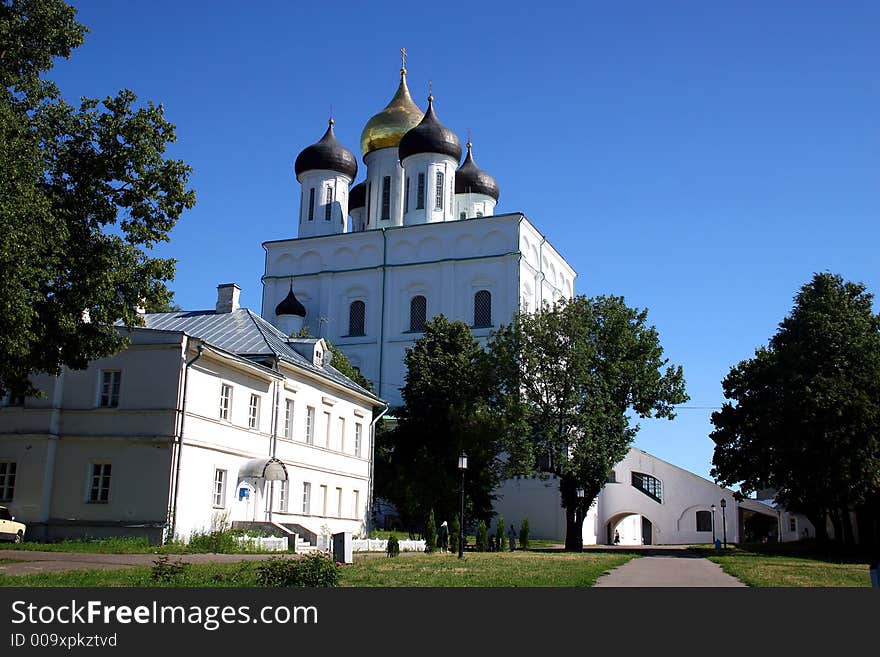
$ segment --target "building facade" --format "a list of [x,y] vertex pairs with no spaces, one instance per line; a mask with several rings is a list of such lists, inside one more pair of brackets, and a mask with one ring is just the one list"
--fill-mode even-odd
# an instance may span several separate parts
[[0,408],[0,499],[17,518],[27,523],[29,540],[128,535],[145,536],[156,543],[169,534],[179,538],[239,523],[271,523],[282,533],[295,533],[309,543],[318,535],[343,531],[364,534],[370,506],[374,420],[386,405],[333,368],[325,343],[320,339],[290,341],[250,310],[238,307],[238,286],[220,285],[216,310],[145,314],[145,327],[130,329],[130,345],[117,355],[91,362],[86,370],[34,377],[34,384],[46,394]]

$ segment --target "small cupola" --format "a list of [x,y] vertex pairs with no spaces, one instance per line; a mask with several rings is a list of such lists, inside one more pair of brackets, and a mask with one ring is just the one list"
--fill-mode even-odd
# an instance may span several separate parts
[[338,172],[346,176],[351,180],[355,178],[358,168],[355,156],[347,149],[342,146],[336,139],[333,127],[334,121],[331,117],[327,130],[320,140],[304,149],[297,157],[294,166],[297,179],[305,172],[317,170],[326,170]]
[[306,308],[296,297],[293,290],[293,280],[291,276],[289,292],[285,298],[276,306],[275,310],[276,320],[275,324],[278,329],[288,336],[295,334],[302,330],[305,317],[306,317]]
[[497,203],[499,196],[498,184],[492,176],[477,166],[472,154],[472,143],[468,140],[466,157],[460,168],[456,171],[455,184],[455,194],[481,194],[492,197]]
[[420,123],[405,134],[401,140],[398,149],[400,162],[411,156],[422,153],[433,153],[446,155],[454,159],[456,163],[461,159],[462,151],[460,141],[455,133],[440,123],[433,109],[433,95],[428,96],[428,108]]

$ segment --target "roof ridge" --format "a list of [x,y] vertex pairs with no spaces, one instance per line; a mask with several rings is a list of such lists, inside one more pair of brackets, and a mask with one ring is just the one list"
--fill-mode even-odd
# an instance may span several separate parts
[[[257,316],[248,308],[244,308],[249,317],[265,343],[275,356],[279,358],[283,355],[271,344],[259,322],[256,321]],[[258,318],[263,322],[262,318]]]

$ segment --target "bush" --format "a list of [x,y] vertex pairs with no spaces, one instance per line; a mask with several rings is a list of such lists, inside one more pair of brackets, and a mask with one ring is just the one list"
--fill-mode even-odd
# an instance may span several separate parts
[[388,557],[395,557],[399,555],[400,549],[398,539],[393,535],[388,538],[387,542],[386,551]]
[[173,583],[179,580],[186,572],[190,564],[184,562],[180,560],[173,562],[170,561],[168,555],[162,555],[155,560],[151,570],[150,579],[154,582],[164,584]]
[[504,519],[503,515],[499,514],[498,516],[496,536],[496,544],[498,552],[504,551],[505,543],[505,530]]
[[425,544],[425,553],[431,553],[435,550],[437,543],[437,534],[435,526],[435,515],[432,508],[429,514],[424,534]]
[[457,553],[459,548],[458,543],[460,539],[460,534],[461,532],[459,516],[455,515],[453,518],[450,528],[450,550]]
[[258,586],[271,587],[334,587],[338,586],[340,575],[339,568],[331,557],[317,552],[303,557],[293,558],[271,557],[262,562],[257,568],[256,577]]
[[478,524],[476,532],[475,545],[476,551],[485,552],[489,550],[488,528],[484,520],[480,520]]
[[226,530],[219,530],[208,532],[193,532],[188,543],[188,550],[191,552],[214,553],[231,553],[245,551],[246,548],[238,542],[237,538],[241,535],[241,532]]
[[521,549],[529,549],[529,523],[528,518],[524,518],[521,525],[519,536],[519,543]]

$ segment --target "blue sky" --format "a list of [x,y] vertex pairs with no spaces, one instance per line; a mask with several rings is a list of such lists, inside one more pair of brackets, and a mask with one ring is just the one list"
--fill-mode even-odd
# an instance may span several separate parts
[[683,366],[691,400],[674,421],[644,421],[635,445],[698,474],[708,477],[712,452],[710,413],[723,402],[720,382],[731,367],[766,342],[790,308],[797,289],[817,271],[832,271],[880,293],[880,186],[880,2],[776,2],[452,3],[200,2],[79,0],[78,19],[92,30],[84,45],[50,73],[68,98],[105,96],[129,87],[144,101],[162,103],[179,136],[170,153],[192,165],[197,207],[185,213],[159,254],[178,259],[174,299],[185,308],[212,308],[218,282],[238,282],[244,305],[260,310],[263,241],[294,236],[299,193],[292,169],[296,153],[322,136],[332,104],[338,139],[359,157],[359,136],[365,122],[388,102],[396,87],[401,46],[408,50],[409,87],[423,109],[431,80],[438,117],[464,140],[471,129],[476,161],[499,181],[499,213],[523,211],[577,270],[576,293],[623,295],[629,304],[647,309],[671,361]]

